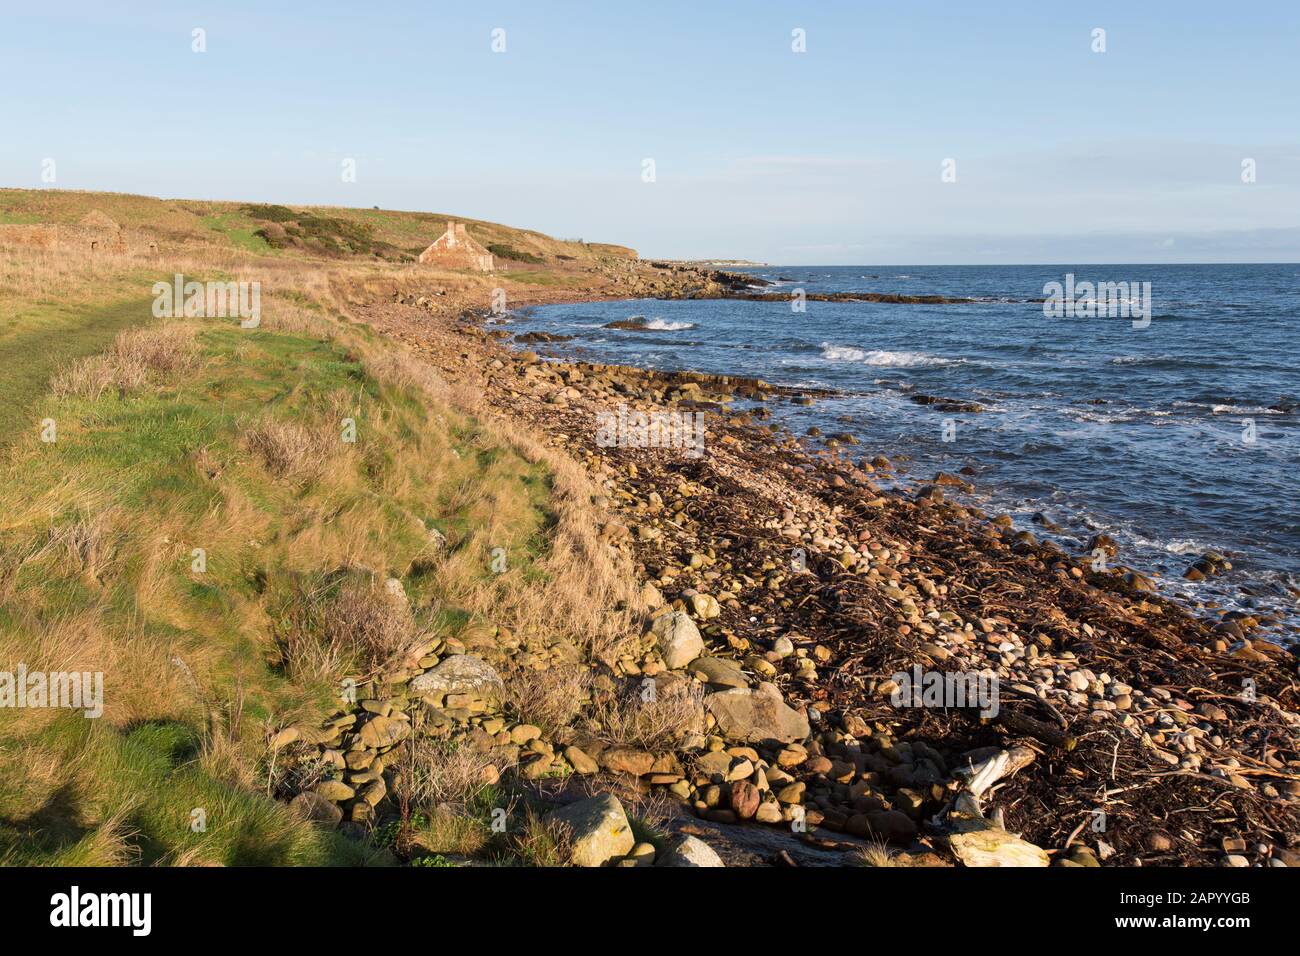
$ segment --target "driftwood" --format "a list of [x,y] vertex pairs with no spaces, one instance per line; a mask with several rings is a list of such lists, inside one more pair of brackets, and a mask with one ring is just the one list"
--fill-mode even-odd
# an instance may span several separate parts
[[966,790],[978,801],[1000,780],[1013,774],[1031,763],[1036,755],[1030,748],[1022,745],[1015,745],[1008,749],[1000,751],[967,768],[962,768],[955,771],[957,776],[966,779]]

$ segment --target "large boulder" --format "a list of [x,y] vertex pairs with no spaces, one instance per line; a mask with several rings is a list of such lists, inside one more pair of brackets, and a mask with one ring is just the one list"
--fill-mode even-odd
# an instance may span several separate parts
[[499,701],[503,695],[504,685],[501,677],[491,665],[475,655],[465,654],[449,656],[430,670],[414,678],[409,685],[411,692],[416,695],[439,694],[474,694],[486,700]]
[[705,646],[698,629],[688,614],[681,610],[661,615],[654,620],[651,629],[661,656],[669,669],[676,669],[684,667],[704,654]]
[[786,743],[801,741],[809,737],[810,729],[807,717],[785,704],[777,686],[764,682],[755,689],[736,688],[710,694],[705,699],[705,706],[714,717],[726,740],[747,743],[757,743],[770,740]]
[[552,812],[546,820],[564,830],[572,848],[570,861],[574,866],[599,867],[620,859],[630,853],[636,843],[624,810],[617,798],[610,794],[601,794],[566,806]]
[[691,835],[682,835],[672,843],[656,865],[667,867],[724,867],[725,865],[716,852],[707,843]]

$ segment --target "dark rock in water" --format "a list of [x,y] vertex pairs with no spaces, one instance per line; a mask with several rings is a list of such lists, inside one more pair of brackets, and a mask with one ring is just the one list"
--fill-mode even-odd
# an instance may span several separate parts
[[1188,580],[1195,581],[1200,581],[1232,569],[1232,565],[1222,554],[1212,551],[1208,551],[1184,572],[1183,577]]
[[1034,522],[1050,531],[1061,531],[1060,526],[1053,521],[1042,512],[1035,512],[1030,519]]
[[916,404],[933,407],[940,411],[977,413],[983,411],[983,407],[978,403],[922,394],[915,394],[908,397]]
[[1093,535],[1089,540],[1088,545],[1088,551],[1095,552],[1099,550],[1112,557],[1116,555],[1118,551],[1118,542],[1110,536],[1103,533]]
[[935,477],[934,484],[940,486],[956,487],[967,493],[973,492],[974,486],[970,483],[956,476],[946,472],[938,472]]
[[543,332],[529,332],[522,334],[516,335],[514,341],[519,343],[558,342],[568,341],[572,340],[573,336]]
[[642,330],[646,328],[646,320],[644,316],[635,316],[624,320],[617,320],[604,324],[601,328],[623,330]]

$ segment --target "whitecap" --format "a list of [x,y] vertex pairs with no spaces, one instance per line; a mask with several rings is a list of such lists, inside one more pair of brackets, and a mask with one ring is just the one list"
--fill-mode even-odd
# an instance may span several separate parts
[[918,352],[879,350],[865,350],[848,346],[837,346],[824,342],[822,346],[822,357],[829,361],[860,362],[868,366],[885,367],[914,367],[952,364],[954,360]]
[[853,362],[862,361],[867,355],[866,351],[850,347],[833,346],[828,343],[822,343],[822,357],[830,361],[848,361]]

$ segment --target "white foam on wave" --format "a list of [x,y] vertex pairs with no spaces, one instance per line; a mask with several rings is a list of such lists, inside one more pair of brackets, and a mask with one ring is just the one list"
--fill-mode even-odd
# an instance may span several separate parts
[[1226,404],[1216,404],[1211,407],[1212,414],[1243,415],[1261,415],[1284,414],[1278,409],[1255,406],[1241,406]]
[[822,357],[829,361],[859,362],[866,365],[880,367],[908,367],[942,365],[952,364],[953,360],[919,352],[876,350],[865,350],[848,346],[838,346],[823,342],[822,347]]
[[665,331],[676,331],[694,328],[695,324],[687,322],[675,322],[667,321],[659,318],[655,318],[646,322],[643,327],[648,330]]
[[862,361],[866,356],[866,351],[850,347],[833,346],[828,343],[822,343],[822,357],[830,361],[849,361],[853,362]]
[[1281,415],[1286,414],[1282,409],[1262,406],[1246,406],[1230,404],[1211,404],[1203,402],[1193,401],[1176,400],[1171,404],[1176,407],[1194,409],[1203,411],[1208,409],[1211,414],[1218,415]]
[[1138,534],[1133,534],[1132,537],[1135,545],[1139,547],[1160,550],[1173,555],[1184,556],[1192,554],[1199,555],[1211,550],[1210,546],[1192,539],[1176,539],[1168,541],[1157,539],[1151,539]]

